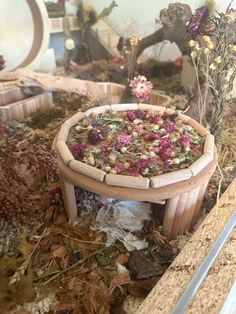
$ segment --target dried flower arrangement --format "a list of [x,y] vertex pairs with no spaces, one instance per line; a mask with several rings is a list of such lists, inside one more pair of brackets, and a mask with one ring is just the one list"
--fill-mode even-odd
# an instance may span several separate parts
[[194,129],[189,125],[185,124],[178,118],[178,114],[171,114],[139,110],[113,111],[107,112],[102,114],[92,113],[87,117],[77,123],[73,128],[68,141],[68,145],[75,159],[102,170],[108,173],[125,175],[150,177],[188,167],[192,163],[202,155],[204,138],[198,135]]
[[232,90],[233,86],[233,82],[236,76],[236,69],[235,65],[236,57],[235,32],[233,27],[236,19],[236,10],[232,9],[228,6],[226,12],[222,13],[217,12],[214,7],[214,1],[210,0],[204,5],[197,9],[186,28],[187,36],[191,50],[191,57],[196,74],[198,93],[198,107],[200,122],[209,127],[212,134],[218,137],[222,130],[224,110],[231,100],[228,95]]

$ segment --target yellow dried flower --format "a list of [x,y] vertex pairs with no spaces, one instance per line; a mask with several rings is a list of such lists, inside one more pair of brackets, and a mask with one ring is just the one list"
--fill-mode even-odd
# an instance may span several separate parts
[[213,49],[214,47],[214,45],[212,41],[210,41],[207,45],[207,46],[209,49]]
[[209,36],[206,35],[205,34],[202,38],[204,42],[208,43],[212,41],[211,40]]
[[207,55],[209,52],[209,48],[204,48],[203,53]]
[[214,71],[215,69],[216,71],[216,66],[213,62],[211,65],[210,63],[210,69]]
[[137,46],[139,40],[137,36],[133,35],[130,39],[130,42],[131,46]]
[[236,52],[236,45],[232,45],[231,50],[232,52]]
[[194,47],[196,42],[194,40],[190,40],[188,44],[189,44],[189,47]]
[[222,62],[222,57],[220,56],[217,57],[213,60],[218,64]]
[[192,59],[193,59],[197,57],[197,52],[196,51],[192,51],[190,55],[191,55]]

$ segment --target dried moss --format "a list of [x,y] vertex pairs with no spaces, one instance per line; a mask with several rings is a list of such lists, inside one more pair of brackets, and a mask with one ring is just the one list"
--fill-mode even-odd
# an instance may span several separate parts
[[52,122],[57,119],[61,119],[65,117],[65,109],[63,108],[59,108],[55,107],[55,108],[50,109],[42,111],[43,110],[40,110],[33,114],[29,120],[28,118],[27,125],[34,129],[39,128],[46,128],[48,124]]

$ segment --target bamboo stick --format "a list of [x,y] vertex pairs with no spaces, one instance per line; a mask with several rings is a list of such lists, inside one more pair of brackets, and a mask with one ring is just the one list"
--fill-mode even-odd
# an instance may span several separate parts
[[171,237],[171,232],[174,221],[174,219],[178,203],[179,199],[179,196],[177,196],[173,198],[167,200],[167,203],[164,216],[163,225],[163,233],[169,240]]
[[102,114],[108,111],[111,111],[111,106],[107,105],[103,105],[105,106],[95,107],[90,109],[85,112],[86,117],[90,116],[91,113]]
[[192,174],[190,170],[188,169],[182,169],[177,171],[164,174],[152,177],[150,180],[150,184],[152,188],[156,188],[171,184],[173,184],[177,182],[184,181],[190,179],[192,176]]
[[204,153],[202,156],[191,165],[187,168],[191,171],[193,177],[194,176],[195,176],[205,168],[213,159],[213,155],[210,153]]
[[196,132],[201,136],[205,136],[210,133],[209,132],[209,131],[196,121],[192,119],[190,119],[189,121],[188,119],[188,124],[193,127]]
[[59,173],[60,185],[62,189],[64,204],[68,217],[70,221],[76,220],[78,217],[78,213],[77,208],[75,195],[74,186],[65,180],[62,174]]
[[68,165],[69,165],[69,164],[73,159],[74,161],[74,158],[68,147],[64,141],[60,140],[59,139],[56,143],[56,147],[58,152],[62,158],[65,164]]
[[106,172],[86,164],[82,162],[76,160],[72,160],[69,164],[69,167],[73,170],[80,173],[99,181],[103,182],[106,174]]
[[180,232],[182,225],[182,218],[186,205],[188,194],[189,193],[183,193],[179,198],[179,199],[176,210],[172,227],[171,234],[171,239],[175,239],[177,236],[177,235],[181,234]]
[[149,187],[149,179],[142,177],[135,177],[123,175],[111,174],[107,174],[105,178],[105,180],[106,184],[116,186],[127,187],[141,189],[148,189]]
[[128,103],[130,104],[112,104],[111,106],[111,110],[114,111],[118,111],[133,110],[137,110],[138,108],[138,104],[132,103]]

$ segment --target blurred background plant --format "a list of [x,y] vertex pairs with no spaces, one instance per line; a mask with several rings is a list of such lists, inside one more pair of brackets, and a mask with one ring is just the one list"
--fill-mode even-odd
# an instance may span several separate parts
[[2,55],[0,55],[0,71],[4,69],[5,65],[5,61]]
[[82,0],[79,2],[77,10],[77,17],[79,28],[79,32],[80,46],[84,52],[85,58],[85,62],[89,62],[93,60],[92,59],[89,45],[88,44],[88,36],[90,32],[92,27],[98,20],[107,16],[108,16],[117,5],[115,1],[113,0],[109,6],[103,9],[101,13],[97,13],[94,8],[90,7],[85,7]]
[[190,54],[196,74],[196,78],[198,95],[198,109],[200,122],[209,128],[212,134],[218,139],[223,129],[223,121],[225,109],[232,101],[229,95],[233,88],[233,83],[236,76],[236,68],[235,64],[236,58],[235,31],[236,10],[230,8],[231,2],[225,13],[218,13],[215,8],[215,2],[211,0],[196,10],[187,26],[186,31],[187,39],[189,39],[189,45],[191,49]]

